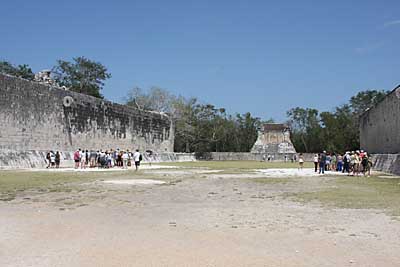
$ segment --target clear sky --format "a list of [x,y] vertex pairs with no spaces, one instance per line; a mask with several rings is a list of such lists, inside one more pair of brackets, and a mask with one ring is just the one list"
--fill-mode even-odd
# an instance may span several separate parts
[[202,101],[226,108],[229,113],[243,113],[249,111],[255,116],[265,119],[272,117],[279,121],[286,119],[286,111],[297,106],[317,108],[321,110],[332,110],[335,106],[343,104],[358,91],[368,89],[379,89],[390,90],[400,83],[400,0],[324,1],[299,0],[285,1],[188,0],[176,1],[99,1],[49,1],[12,0],[2,2],[0,9],[0,59],[9,61],[15,64],[29,64],[35,72],[55,65],[57,59],[71,60],[77,56],[84,56],[103,63],[114,76],[107,82],[103,92],[107,99],[121,103],[131,87],[138,86],[145,88],[158,86],[187,97],[197,97]]

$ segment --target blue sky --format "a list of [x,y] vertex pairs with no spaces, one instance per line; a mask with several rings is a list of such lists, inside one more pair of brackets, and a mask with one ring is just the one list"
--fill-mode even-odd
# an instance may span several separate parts
[[226,108],[231,113],[243,113],[249,111],[255,116],[265,119],[285,120],[287,110],[297,106],[317,108],[321,110],[331,110],[336,106],[346,103],[351,96],[361,90],[370,89],[392,90],[400,81],[400,49],[400,1],[310,1],[237,1],[233,0],[195,1],[74,1],[21,1],[15,0],[2,3],[0,21],[0,59],[7,60],[15,64],[29,64],[35,72],[55,65],[57,59],[69,60],[77,56],[84,56],[103,63],[114,76],[107,81],[103,93],[107,99],[121,103],[131,87],[138,86],[144,88],[159,86],[184,97],[196,97],[202,101]]

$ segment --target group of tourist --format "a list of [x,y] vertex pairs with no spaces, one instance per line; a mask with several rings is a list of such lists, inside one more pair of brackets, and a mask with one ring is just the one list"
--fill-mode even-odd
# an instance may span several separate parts
[[137,148],[133,153],[128,150],[123,150],[117,149],[115,150],[111,149],[104,152],[103,150],[94,151],[84,150],[79,149],[74,152],[73,156],[75,164],[75,169],[81,168],[81,169],[98,167],[101,168],[107,168],[120,167],[127,170],[129,166],[135,165],[135,169],[138,170],[141,162],[143,158],[141,154]]
[[314,154],[314,167],[316,173],[323,174],[327,171],[334,171],[338,172],[347,173],[348,175],[357,176],[361,174],[370,176],[371,166],[372,168],[372,162],[367,152],[362,150],[355,151],[347,151],[344,155],[337,153],[328,153],[325,151],[319,154]]
[[46,168],[58,168],[60,167],[61,155],[59,151],[53,152],[55,151],[49,151],[46,155],[46,160],[48,164]]
[[[74,165],[75,169],[81,168],[82,169],[98,167],[99,168],[109,168],[118,167],[126,169],[134,164],[136,170],[139,170],[140,163],[143,159],[142,155],[137,148],[136,151],[132,152],[128,150],[112,149],[105,151],[101,150],[95,151],[91,150],[77,149],[73,154]],[[49,151],[46,155],[47,168],[59,168],[61,160],[61,153],[58,151]],[[151,150],[147,152],[147,158],[151,161],[152,154]]]

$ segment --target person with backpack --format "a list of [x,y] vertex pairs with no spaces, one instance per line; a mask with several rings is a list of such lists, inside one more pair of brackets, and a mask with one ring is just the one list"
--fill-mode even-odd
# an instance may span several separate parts
[[368,154],[365,152],[363,152],[364,154],[362,159],[361,162],[363,175],[366,176],[367,171],[368,173],[368,178],[370,175],[370,160]]

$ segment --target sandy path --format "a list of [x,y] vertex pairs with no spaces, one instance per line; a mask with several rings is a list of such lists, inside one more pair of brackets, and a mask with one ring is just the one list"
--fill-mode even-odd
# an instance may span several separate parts
[[[45,201],[34,202],[17,200],[10,202],[0,202],[0,266],[390,266],[400,266],[400,223],[379,212],[370,210],[326,209],[310,204],[304,205],[279,197],[281,193],[296,190],[295,185],[255,183],[245,179],[215,177],[210,174],[208,178],[188,179],[173,185],[135,187],[129,186],[112,186],[110,191],[106,190],[103,198],[94,198],[85,206],[60,210],[52,195],[44,195]],[[109,187],[96,185],[100,191]],[[92,194],[99,194],[94,191],[88,191]]]

